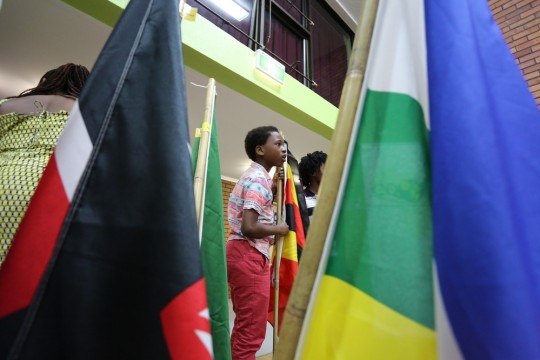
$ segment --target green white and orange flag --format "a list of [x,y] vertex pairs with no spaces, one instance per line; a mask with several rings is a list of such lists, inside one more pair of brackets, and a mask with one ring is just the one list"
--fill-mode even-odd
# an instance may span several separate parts
[[210,322],[214,355],[214,359],[225,360],[231,359],[230,336],[229,326],[227,272],[226,268],[224,223],[221,172],[217,131],[217,127],[214,110],[212,112],[213,120],[211,125],[206,122],[202,122],[202,127],[197,129],[192,149],[192,166],[195,171],[199,153],[201,131],[210,132],[210,136],[207,163],[204,185],[203,221],[201,237],[201,253],[204,277],[206,282]]
[[429,359],[436,357],[436,341],[434,326],[432,271],[432,237],[428,127],[429,121],[423,0],[389,1],[381,0],[375,25],[364,86],[358,103],[357,118],[334,212],[321,265],[300,342],[299,356],[304,359]]

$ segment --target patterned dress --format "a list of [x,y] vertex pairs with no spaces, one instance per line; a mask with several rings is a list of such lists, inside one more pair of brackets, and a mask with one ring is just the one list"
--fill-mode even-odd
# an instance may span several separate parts
[[16,231],[51,155],[69,114],[67,111],[51,112],[44,111],[39,113],[27,114],[21,114],[11,113],[0,115],[0,265],[2,264],[8,251]]

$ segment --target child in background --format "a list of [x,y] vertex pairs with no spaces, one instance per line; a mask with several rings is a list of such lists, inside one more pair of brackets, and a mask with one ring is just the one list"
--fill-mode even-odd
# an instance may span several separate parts
[[321,180],[323,175],[327,154],[321,151],[314,151],[316,152],[310,153],[301,158],[299,166],[300,179],[304,187],[304,194],[310,219],[310,221],[317,202],[317,196]]
[[[269,263],[270,259],[269,250],[274,241],[274,235],[286,235],[289,229],[287,224],[274,224],[272,177],[268,174],[272,167],[281,167],[286,159],[286,149],[283,138],[274,126],[263,126],[249,131],[245,139],[245,149],[248,156],[253,162],[240,179],[231,193],[228,208],[228,217],[230,232],[227,243],[227,273],[233,307],[236,316],[231,336],[232,360],[254,359],[265,338],[271,279]],[[283,171],[279,171],[279,176],[283,177]]]

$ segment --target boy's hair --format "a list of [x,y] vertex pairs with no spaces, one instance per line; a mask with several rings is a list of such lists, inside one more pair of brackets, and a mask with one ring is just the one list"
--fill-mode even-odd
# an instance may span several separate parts
[[299,166],[300,179],[304,187],[308,188],[311,184],[311,176],[325,163],[327,158],[327,154],[321,151],[317,151],[307,154],[306,156],[302,157]]
[[264,145],[268,139],[268,138],[272,132],[279,132],[277,128],[273,126],[261,126],[263,127],[258,127],[251,130],[247,133],[245,140],[245,149],[246,153],[251,160],[255,161],[257,160],[256,153],[256,147],[260,145]]
[[50,70],[43,75],[36,87],[24,91],[19,95],[13,98],[35,95],[61,95],[78,98],[85,82],[89,75],[89,71],[85,66],[70,63],[59,66],[58,68]]

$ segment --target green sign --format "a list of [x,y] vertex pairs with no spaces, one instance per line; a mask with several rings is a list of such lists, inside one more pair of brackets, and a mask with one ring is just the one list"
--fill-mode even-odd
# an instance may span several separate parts
[[255,65],[256,69],[262,72],[272,79],[282,84],[283,84],[285,77],[285,66],[273,58],[269,55],[265,53],[260,49],[255,52],[256,60]]

